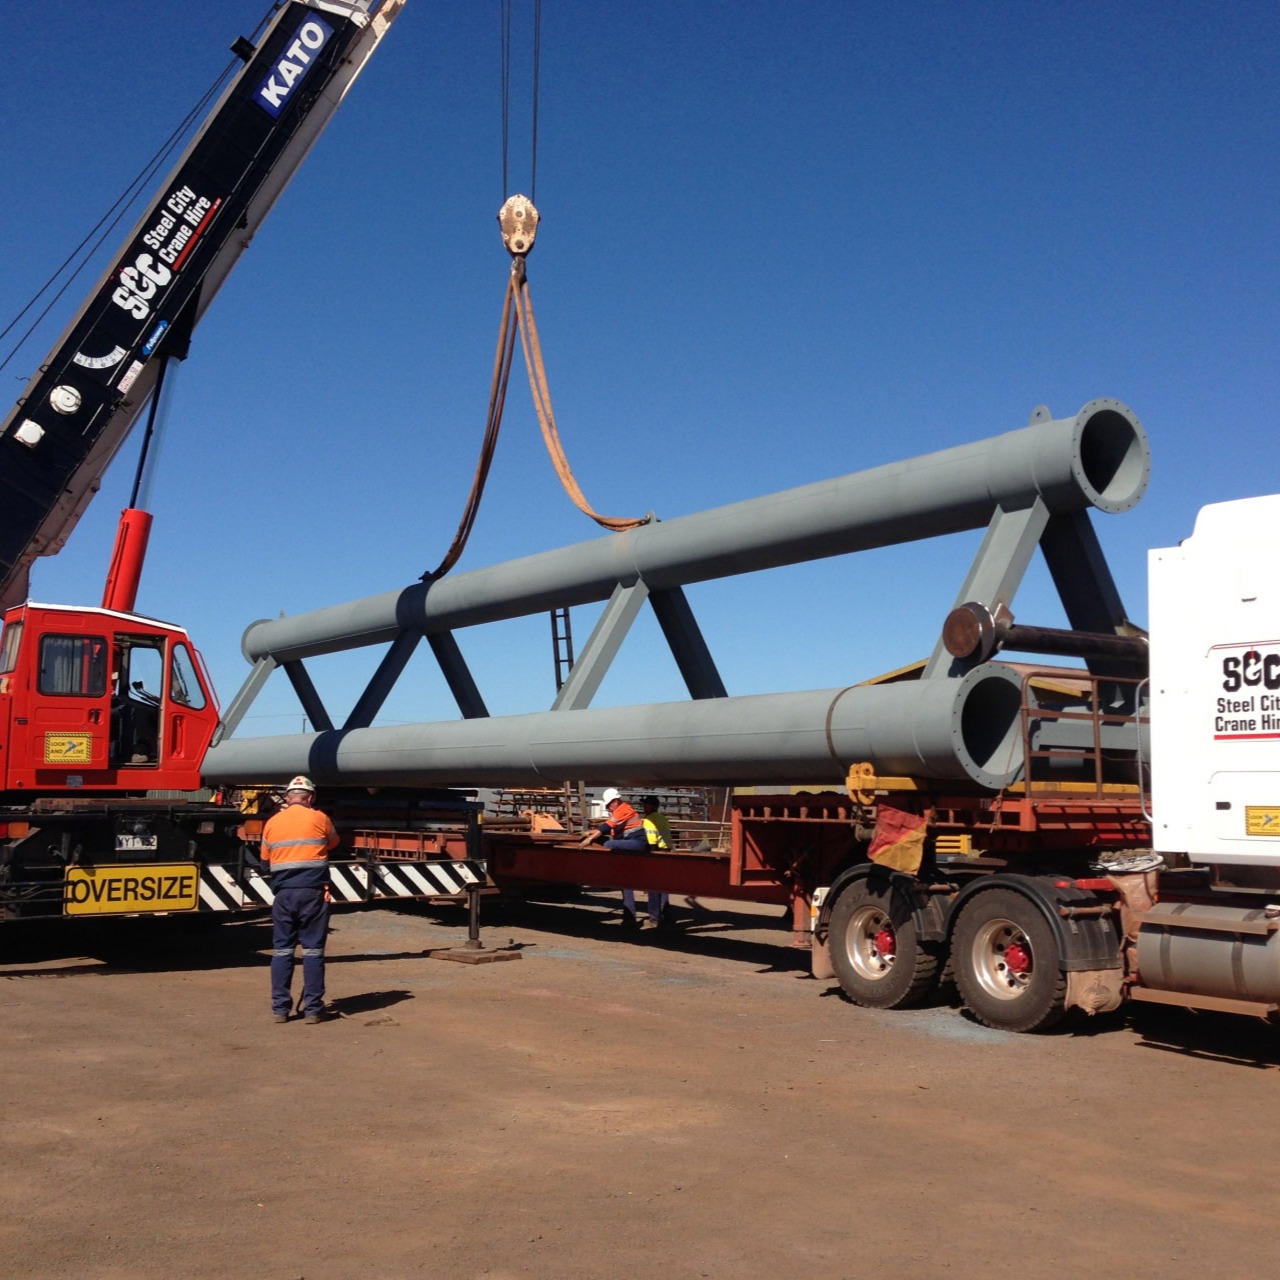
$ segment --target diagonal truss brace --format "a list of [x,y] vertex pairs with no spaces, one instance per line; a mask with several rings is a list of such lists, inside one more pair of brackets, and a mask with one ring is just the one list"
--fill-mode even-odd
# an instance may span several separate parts
[[649,595],[649,589],[642,579],[628,585],[619,583],[614,590],[584,647],[552,704],[553,711],[582,709],[589,706],[622,642]]
[[726,697],[726,690],[711,654],[681,587],[651,591],[642,579],[630,585],[618,584],[597,624],[554,701],[552,710],[579,710],[589,706],[612,661],[646,600],[650,603],[690,694],[695,699]]

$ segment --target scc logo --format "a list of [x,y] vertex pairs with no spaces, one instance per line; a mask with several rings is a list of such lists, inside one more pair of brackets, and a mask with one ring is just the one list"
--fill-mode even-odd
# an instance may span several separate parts
[[167,266],[156,262],[152,255],[144,252],[139,254],[132,265],[123,268],[119,273],[120,285],[112,294],[112,301],[125,310],[135,319],[141,320],[147,317],[151,309],[151,302],[158,289],[170,283],[173,273]]
[[1261,686],[1271,690],[1280,690],[1280,653],[1273,652],[1263,653],[1251,648],[1242,655],[1225,657],[1222,662],[1223,678],[1223,690],[1229,693],[1239,691],[1242,687],[1255,688]]

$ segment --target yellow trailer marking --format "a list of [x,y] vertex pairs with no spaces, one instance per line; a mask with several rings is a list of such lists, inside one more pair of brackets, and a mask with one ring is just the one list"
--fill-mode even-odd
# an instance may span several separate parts
[[92,868],[72,867],[67,870],[65,885],[65,909],[67,915],[85,915],[195,911],[198,905],[199,867],[193,863],[169,864],[116,865]]

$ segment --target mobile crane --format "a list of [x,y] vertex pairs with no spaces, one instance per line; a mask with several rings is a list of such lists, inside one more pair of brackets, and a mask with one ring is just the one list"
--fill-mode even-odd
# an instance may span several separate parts
[[[25,600],[33,560],[58,552],[100,485],[101,476],[150,402],[154,413],[165,390],[165,370],[184,356],[190,336],[284,188],[403,8],[404,0],[293,0],[279,7],[256,45],[242,37],[231,47],[243,63],[106,270],[0,427],[0,599],[5,607],[0,645],[0,911],[4,916],[232,909],[271,900],[267,886],[248,863],[235,811],[219,805],[156,796],[199,791],[202,760],[218,725],[217,700],[199,653],[184,628],[133,613],[151,516],[136,508],[124,511],[102,602],[97,608],[41,604]],[[456,892],[481,874],[470,864],[449,870],[403,854],[401,868],[344,873],[338,896],[350,900]]]

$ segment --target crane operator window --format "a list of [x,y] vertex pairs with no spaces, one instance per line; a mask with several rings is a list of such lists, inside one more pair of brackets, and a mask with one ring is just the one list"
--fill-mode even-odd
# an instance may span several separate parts
[[16,667],[23,626],[22,621],[9,622],[5,627],[0,644],[0,674],[12,672]]
[[170,669],[170,697],[173,703],[198,711],[206,706],[206,697],[197,675],[192,655],[184,644],[174,644]]
[[39,693],[43,695],[72,695],[86,697],[100,697],[106,692],[106,665],[107,645],[104,637],[46,635],[41,638],[38,683]]

